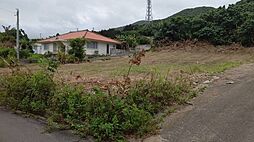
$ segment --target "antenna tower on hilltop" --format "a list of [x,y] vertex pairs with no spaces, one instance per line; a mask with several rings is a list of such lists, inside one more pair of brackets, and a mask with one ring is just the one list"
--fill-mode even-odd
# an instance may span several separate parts
[[150,22],[151,21],[153,20],[152,11],[152,4],[151,0],[147,0],[147,5],[146,16],[145,20]]

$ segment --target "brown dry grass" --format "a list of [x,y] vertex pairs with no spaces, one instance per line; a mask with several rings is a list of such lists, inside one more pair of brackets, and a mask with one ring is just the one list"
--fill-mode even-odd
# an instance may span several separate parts
[[[254,58],[253,54],[250,52],[245,53],[241,52],[227,53],[220,53],[200,51],[192,52],[180,50],[173,51],[171,50],[164,50],[157,52],[148,52],[142,60],[142,64],[139,66],[134,66],[132,69],[131,76],[135,76],[155,71],[164,75],[170,72],[178,70],[183,70],[188,72],[192,72],[192,68],[201,68],[199,72],[215,73],[223,71],[223,67],[228,68],[236,66],[245,63],[252,62]],[[65,77],[72,76],[82,76],[83,78],[87,78],[108,79],[121,76],[127,73],[130,58],[126,57],[115,57],[110,60],[106,61],[97,61],[90,63],[75,64],[69,65],[64,65],[60,67],[59,72],[61,74]],[[221,65],[221,69],[219,69]]]
[[[230,68],[235,67],[241,64],[245,63],[254,62],[254,50],[250,49],[244,49],[236,45],[228,47],[218,47],[216,48],[210,45],[205,44],[198,45],[188,44],[184,43],[186,44],[174,45],[152,52],[147,52],[145,57],[142,60],[142,64],[139,66],[134,66],[131,71],[131,78],[135,78],[135,79],[144,77],[147,73],[154,72],[164,75],[180,70],[191,74],[200,73],[213,74],[218,73]],[[107,60],[105,61],[99,60],[89,63],[73,64],[61,65],[59,69],[59,75],[66,81],[73,81],[94,80],[98,81],[103,80],[109,80],[121,77],[128,72],[130,57],[112,57],[111,60]],[[40,68],[36,65],[27,65],[32,70],[36,70]],[[5,68],[6,69],[0,69],[0,74],[3,75],[9,70]]]

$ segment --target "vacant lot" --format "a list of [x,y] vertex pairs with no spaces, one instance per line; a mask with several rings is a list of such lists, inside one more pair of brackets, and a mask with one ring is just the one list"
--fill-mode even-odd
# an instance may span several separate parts
[[[244,63],[249,63],[254,61],[254,51],[251,49],[220,48],[210,47],[209,48],[193,49],[171,49],[171,48],[153,52],[151,51],[146,53],[146,56],[142,60],[141,66],[134,66],[131,70],[131,77],[134,78],[143,77],[149,73],[154,72],[158,73],[165,76],[173,72],[179,71],[183,71],[192,74],[206,73],[207,74],[215,74],[223,71],[230,68],[238,66]],[[97,60],[89,63],[73,64],[61,65],[58,72],[58,76],[61,76],[64,80],[68,81],[72,81],[77,79],[77,77],[84,80],[107,80],[121,77],[128,72],[129,67],[129,63],[130,57],[127,56],[123,57],[113,57],[109,60]],[[36,65],[28,65],[27,67],[34,71],[40,68]],[[0,69],[0,74],[8,73],[8,69]]]
[[[230,68],[238,66],[244,63],[248,63],[254,61],[254,52],[247,50],[233,51],[227,51],[222,53],[217,51],[218,50],[210,51],[204,50],[200,51],[196,50],[189,51],[179,50],[165,50],[153,52],[147,52],[145,57],[143,58],[140,66],[134,66],[131,70],[131,74],[132,78],[143,77],[149,73],[154,72],[158,73],[165,76],[173,72],[179,71],[181,70],[188,73],[192,74],[201,73],[213,74],[218,73]],[[65,79],[70,80],[79,76],[84,79],[92,79],[103,80],[108,79],[117,78],[127,73],[130,65],[129,64],[130,57],[115,57],[105,61],[100,60],[89,63],[76,64],[64,65],[60,67],[59,72]]]
[[[140,66],[134,66],[131,70],[131,76],[133,80],[138,79],[147,75],[153,71],[163,76],[183,77],[177,80],[154,78],[150,80],[144,79],[142,81],[130,82],[129,78],[125,78],[124,82],[114,79],[122,79],[122,76],[128,72],[130,57],[115,57],[108,60],[98,60],[88,63],[66,65],[62,65],[55,76],[56,78],[45,72],[39,72],[32,74],[15,74],[2,79],[2,104],[8,106],[38,115],[47,116],[49,124],[52,128],[58,127],[70,128],[82,134],[90,134],[95,137],[98,141],[108,140],[122,140],[129,137],[125,134],[137,136],[141,136],[155,132],[162,117],[166,116],[172,111],[171,107],[184,104],[197,95],[196,90],[201,89],[205,86],[203,81],[210,81],[206,79],[218,77],[214,76],[210,76],[221,72],[227,69],[241,65],[241,64],[253,62],[253,54],[252,49],[224,48],[194,49],[176,48],[178,49],[170,48],[151,52],[147,52]],[[40,70],[39,65],[27,65],[26,67],[32,71]],[[66,82],[78,83],[84,85],[87,91],[80,86],[68,85]],[[7,73],[9,69],[0,69],[3,74]],[[98,85],[103,91],[96,88],[92,91],[91,89]],[[64,83],[60,83],[54,80],[63,79]],[[162,116],[158,115],[160,113],[164,114]],[[184,77],[191,77],[185,79]],[[194,86],[195,90],[192,90]]]

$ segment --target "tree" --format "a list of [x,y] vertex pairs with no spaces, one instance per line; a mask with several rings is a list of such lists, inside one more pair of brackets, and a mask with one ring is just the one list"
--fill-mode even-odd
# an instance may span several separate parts
[[[2,26],[4,30],[4,32],[0,33],[0,46],[3,47],[7,47],[12,48],[16,46],[16,30],[15,28],[11,28],[11,26],[6,26],[2,25]],[[20,46],[23,51],[23,49],[26,50],[30,50],[28,51],[32,52],[32,48],[31,43],[28,37],[28,36],[23,29],[20,29],[19,33],[20,37]]]
[[239,34],[239,37],[238,37],[241,43],[242,44],[246,46],[253,46],[254,44],[254,19],[248,19],[248,20],[244,22],[244,23],[241,27],[240,26],[238,30]]
[[137,40],[136,35],[119,35],[121,36],[117,36],[117,39],[121,41],[126,44],[127,44],[127,48],[135,48],[138,44]]
[[215,45],[223,45],[235,43],[240,43],[245,46],[254,46],[254,8],[254,0],[242,0],[234,4],[227,6],[229,7],[224,6],[217,8],[208,8],[190,9],[186,10],[168,18],[160,20],[156,20],[150,23],[136,24],[128,25],[124,27],[115,29],[111,29],[107,31],[102,31],[103,33],[107,33],[112,37],[116,37],[120,40],[132,47],[145,40],[139,40],[145,37],[149,37],[157,43],[161,41],[165,42],[172,41],[197,40],[210,42]]
[[84,45],[86,44],[86,40],[82,38],[75,38],[77,39],[73,39],[69,41],[70,43],[70,47],[73,48],[68,51],[69,54],[74,56],[76,57],[81,61],[83,60],[85,56],[85,52]]

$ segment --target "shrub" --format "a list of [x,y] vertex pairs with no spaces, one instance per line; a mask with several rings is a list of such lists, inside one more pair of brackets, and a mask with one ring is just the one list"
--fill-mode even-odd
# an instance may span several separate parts
[[23,72],[19,72],[9,76],[3,77],[2,81],[0,83],[3,88],[3,90],[5,98],[5,105],[6,105],[14,109],[16,109],[31,113],[43,115],[45,114],[48,103],[49,98],[53,95],[55,84],[52,80],[52,78],[43,72],[39,72],[32,74],[28,74]]
[[30,56],[31,52],[29,49],[24,49],[19,51],[20,57],[22,59],[26,59]]
[[137,41],[140,45],[151,44],[152,40],[147,37],[143,36],[141,36],[137,38]]
[[77,63],[79,60],[79,58],[78,58],[73,55],[67,55],[66,62],[69,63]]
[[71,47],[73,48],[68,51],[69,54],[74,56],[76,57],[81,61],[84,59],[85,55],[84,44],[85,46],[86,40],[81,38],[76,38],[78,39],[74,39],[70,40],[70,47]]
[[137,107],[145,110],[152,114],[156,114],[167,107],[176,104],[180,104],[185,103],[188,99],[194,95],[196,93],[191,91],[191,87],[188,83],[183,81],[179,81],[178,83],[174,83],[171,81],[164,79],[157,79],[153,80],[153,78],[151,81],[147,81],[143,80],[139,82],[134,86],[130,88],[129,95],[125,98],[129,101],[127,102],[139,106]]
[[76,130],[84,134],[89,134],[95,137],[99,141],[109,141],[124,140],[126,135],[143,135],[156,129],[156,116],[158,113],[175,104],[180,104],[186,102],[189,98],[193,97],[193,93],[190,90],[190,86],[185,83],[173,83],[167,80],[160,79],[158,80],[150,80],[152,81],[145,80],[138,82],[128,91],[128,95],[124,97],[120,94],[113,96],[95,89],[93,93],[89,93],[78,87],[68,86],[60,87],[51,100],[51,116],[51,121],[67,125]]
[[[4,58],[12,57],[16,57],[16,52],[14,48],[0,48],[0,56]],[[29,57],[31,53],[31,51],[27,49],[22,49],[24,50],[20,50],[19,54],[20,52],[20,58],[21,58],[25,59]]]
[[58,51],[57,55],[57,59],[61,64],[65,64],[66,62],[66,58],[67,54],[66,56],[65,51],[61,52],[63,51]]
[[79,61],[79,58],[78,58],[73,55],[65,54],[65,52],[60,52],[62,51],[58,52],[57,56],[57,60],[61,63],[63,64],[68,63],[75,63]]
[[53,73],[57,71],[58,63],[51,60],[41,59],[41,65],[45,70],[42,72],[30,73],[18,72],[9,76],[3,77],[0,81],[0,93],[2,88],[5,105],[9,106],[13,108],[32,113],[47,116],[49,124],[60,124],[86,135],[92,135],[99,141],[125,141],[125,137],[129,135],[136,135],[141,136],[156,129],[157,127],[158,119],[157,115],[162,112],[167,108],[175,104],[182,104],[195,95],[191,90],[191,87],[187,80],[180,78],[173,81],[166,79],[152,77],[152,80],[142,80],[132,84],[129,75],[132,65],[141,65],[141,59],[144,55],[144,50],[135,56],[130,61],[131,65],[127,74],[124,78],[124,82],[118,82],[115,87],[115,93],[107,93],[97,89],[90,91],[85,91],[83,87],[79,87],[70,85],[56,85],[53,80]]
[[38,63],[43,57],[44,59],[44,56],[39,54],[29,54],[31,55],[27,58],[30,64],[31,63]]
[[59,67],[60,63],[59,62],[52,59],[42,58],[39,60],[39,65],[43,68],[46,73],[54,75],[52,74],[56,72],[58,67]]
[[0,56],[4,58],[7,58],[8,56],[15,57],[16,53],[15,49],[11,48],[0,48]]
[[83,91],[82,89],[69,86],[67,86],[58,89],[51,101],[51,120],[60,123],[68,124],[70,127],[79,131],[82,133],[89,134],[95,137],[98,141],[111,140],[109,141],[118,140],[123,140],[125,134],[143,134],[148,131],[149,125],[152,121],[153,117],[150,113],[137,107],[137,106],[132,104],[126,103],[126,100],[117,96],[111,96],[107,94],[97,90],[93,93],[88,93]]

